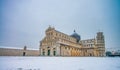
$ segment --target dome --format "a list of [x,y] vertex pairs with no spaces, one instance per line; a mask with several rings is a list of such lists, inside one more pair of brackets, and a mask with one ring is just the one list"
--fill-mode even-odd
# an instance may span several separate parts
[[74,29],[74,33],[70,36],[73,37],[78,40],[77,41],[78,43],[81,39],[80,35],[78,35],[75,31]]

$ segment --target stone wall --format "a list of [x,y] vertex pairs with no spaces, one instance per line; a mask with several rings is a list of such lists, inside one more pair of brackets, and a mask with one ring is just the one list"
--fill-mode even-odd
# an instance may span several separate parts
[[30,49],[27,50],[19,49],[5,48],[0,48],[0,56],[24,56],[22,55],[27,56],[39,56],[39,50],[28,50]]

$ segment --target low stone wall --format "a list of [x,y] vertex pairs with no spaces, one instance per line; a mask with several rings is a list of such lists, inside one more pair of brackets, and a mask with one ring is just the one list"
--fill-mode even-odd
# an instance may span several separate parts
[[0,56],[39,56],[39,50],[28,50],[30,49],[27,50],[19,49],[5,48],[0,48]]

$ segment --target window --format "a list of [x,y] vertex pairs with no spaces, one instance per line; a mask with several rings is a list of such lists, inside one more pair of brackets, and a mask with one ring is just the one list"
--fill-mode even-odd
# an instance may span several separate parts
[[52,35],[53,35],[52,31],[51,34]]
[[51,47],[46,47],[49,48]]
[[64,48],[67,49],[67,47]]

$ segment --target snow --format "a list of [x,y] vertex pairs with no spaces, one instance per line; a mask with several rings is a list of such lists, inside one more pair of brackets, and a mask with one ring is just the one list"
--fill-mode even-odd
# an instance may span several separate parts
[[22,57],[6,56],[0,56],[0,70],[120,70],[120,57]]

